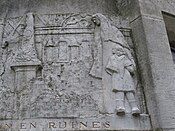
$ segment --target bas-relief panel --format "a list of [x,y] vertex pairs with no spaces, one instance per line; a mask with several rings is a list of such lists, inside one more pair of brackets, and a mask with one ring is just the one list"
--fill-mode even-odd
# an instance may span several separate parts
[[[46,15],[30,13],[22,17],[3,19],[3,26],[1,27],[2,37],[1,47],[2,52],[0,56],[1,60],[0,80],[1,84],[1,119],[46,118],[71,118],[88,120],[89,118],[103,119],[111,124],[111,129],[118,129],[114,122],[134,121],[134,119],[140,122],[142,117],[146,117],[146,123],[150,123],[147,115],[143,116],[145,112],[146,108],[143,96],[143,92],[138,83],[136,65],[134,57],[134,53],[132,47],[132,41],[130,36],[131,30],[127,28],[117,29],[108,18],[101,14],[90,15],[86,14],[46,14]],[[131,128],[134,128],[135,124],[131,124]],[[123,117],[122,121],[117,117]],[[124,129],[128,127],[120,127]],[[54,128],[54,126],[49,125]]]

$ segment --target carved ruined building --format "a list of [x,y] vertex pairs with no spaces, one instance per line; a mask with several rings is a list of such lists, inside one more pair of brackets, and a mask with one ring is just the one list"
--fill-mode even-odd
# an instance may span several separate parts
[[175,89],[175,73],[173,60],[174,56],[175,26],[174,8],[175,3],[171,0],[65,0],[9,0],[11,1],[1,0],[0,5],[0,78],[0,130],[5,131],[49,131],[72,130],[131,130],[135,131],[152,130],[175,131],[175,99],[174,95]]

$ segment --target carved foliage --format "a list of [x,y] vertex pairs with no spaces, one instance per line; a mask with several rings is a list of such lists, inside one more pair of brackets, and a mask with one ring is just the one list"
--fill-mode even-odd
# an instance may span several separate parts
[[90,21],[91,17],[90,15],[84,14],[52,14],[38,15],[39,14],[35,15],[36,27],[46,27],[53,26],[67,28],[89,28],[93,26],[93,23]]

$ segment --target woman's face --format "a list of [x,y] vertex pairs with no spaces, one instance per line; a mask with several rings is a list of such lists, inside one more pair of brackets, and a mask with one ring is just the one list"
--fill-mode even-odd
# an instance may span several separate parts
[[95,24],[99,26],[100,25],[100,21],[97,16],[93,16],[92,19],[92,20]]

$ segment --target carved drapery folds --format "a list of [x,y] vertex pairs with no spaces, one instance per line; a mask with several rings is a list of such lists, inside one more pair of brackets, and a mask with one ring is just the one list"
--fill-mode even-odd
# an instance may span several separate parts
[[[94,65],[92,66],[92,70],[98,70],[92,72],[100,72],[101,74],[102,82],[105,90],[110,90],[114,92],[116,97],[115,96],[116,102],[116,113],[119,115],[124,115],[125,113],[125,99],[127,98],[129,103],[131,107],[131,111],[133,115],[139,115],[140,113],[135,97],[135,86],[134,81],[132,77],[135,73],[135,63],[132,57],[129,46],[125,40],[123,35],[120,30],[111,24],[111,23],[104,15],[100,14],[97,14],[93,15],[92,19],[96,26],[95,27],[95,34],[94,36],[95,42],[97,49],[95,50],[99,53],[95,54]],[[94,77],[99,77],[99,73],[94,73]],[[106,76],[106,72],[112,77],[110,78]],[[109,81],[113,81],[111,85],[110,86]],[[108,108],[107,105],[106,108]]]
[[[5,106],[0,108],[4,111],[2,118],[26,118],[49,117],[71,117],[75,118],[80,117],[98,117],[102,115],[113,114],[114,116],[128,113],[137,116],[140,114],[137,98],[137,92],[134,77],[136,70],[136,65],[131,54],[131,50],[120,30],[116,27],[112,25],[110,20],[101,14],[90,15],[86,14],[52,14],[42,15],[29,13],[23,17],[9,18],[4,19],[1,47],[2,52],[1,59],[2,67],[0,71],[1,93],[2,98],[5,92],[9,94],[9,99],[14,100],[8,113],[4,110]],[[130,111],[126,109],[128,104],[130,107]],[[9,81],[15,81],[11,85]],[[7,103],[9,101],[2,99]]]

